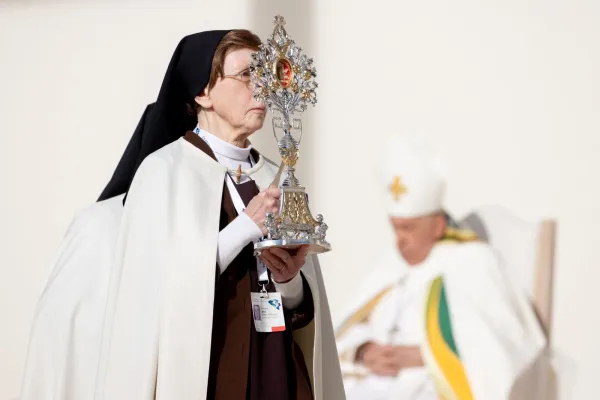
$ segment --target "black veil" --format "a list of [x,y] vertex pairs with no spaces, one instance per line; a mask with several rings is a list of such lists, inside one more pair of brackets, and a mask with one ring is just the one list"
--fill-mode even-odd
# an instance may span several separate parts
[[147,106],[126,148],[112,177],[99,197],[98,202],[127,192],[137,170],[144,159],[150,154],[170,143],[174,142],[197,124],[196,116],[188,114],[187,105],[205,88],[209,81],[213,57],[217,46],[221,40],[229,31],[225,30],[201,32],[184,37],[179,43],[172,57],[167,70],[156,102]]

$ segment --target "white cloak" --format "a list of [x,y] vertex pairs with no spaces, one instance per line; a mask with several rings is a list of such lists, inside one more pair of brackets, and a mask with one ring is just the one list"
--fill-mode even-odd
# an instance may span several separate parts
[[[210,353],[215,271],[221,200],[226,169],[186,140],[182,138],[149,156],[139,168],[128,194],[111,273],[98,377],[95,400],[206,399]],[[329,308],[318,260],[313,256],[308,258],[302,272],[311,289],[315,310],[314,320],[308,327],[294,332],[294,338],[302,349],[311,375],[315,399],[342,400],[344,395]],[[252,178],[262,190],[270,184],[276,173],[276,166],[261,157]]]
[[[35,312],[22,386],[21,400],[89,400],[94,398],[103,330],[110,333],[110,328],[104,329],[104,321],[113,322],[112,316],[106,313],[109,282],[111,286],[111,298],[108,303],[112,310],[116,304],[115,293],[118,288],[120,277],[111,275],[116,272],[121,275],[122,263],[112,264],[118,237],[122,252],[124,234],[119,234],[121,223],[131,231],[131,215],[128,222],[123,221],[123,194],[92,205],[76,214],[60,246]],[[302,346],[315,391],[320,388],[321,398],[343,399],[343,391],[327,301],[320,270],[315,256],[302,270],[311,287],[316,312],[315,321],[303,330],[310,332],[295,338]],[[213,160],[200,156],[201,150],[188,148],[185,153],[194,152],[200,153],[191,159],[199,163],[170,157],[184,175],[213,171],[215,164]],[[252,177],[262,187],[274,177],[273,163],[260,161],[261,166]],[[191,145],[182,140],[169,146],[157,155],[174,154]],[[210,340],[212,320],[189,351]],[[134,387],[130,386],[111,399],[132,398],[138,399],[153,398],[135,394],[128,398]],[[182,397],[167,393],[162,398],[201,398],[189,394]],[[140,356],[127,354],[141,364],[148,362]],[[204,308],[212,316],[212,299]],[[200,377],[184,384],[193,385],[203,379]],[[215,265],[213,264],[208,279],[213,279]],[[142,281],[151,276],[150,270],[144,273]],[[103,386],[98,385],[98,398],[101,398]],[[314,357],[312,370],[310,366],[313,352],[321,357]],[[182,365],[172,373],[185,372]],[[180,213],[178,223],[187,218]],[[220,202],[221,189],[209,193],[218,193]],[[149,393],[140,386],[140,393]],[[104,365],[109,361],[105,352]],[[197,363],[209,362],[201,358]],[[149,190],[160,190],[156,185]],[[153,367],[141,366],[149,371]],[[146,245],[140,252],[149,250]],[[150,334],[150,329],[144,329],[146,334]],[[130,209],[131,197],[126,208]],[[212,164],[206,170],[204,164]],[[187,215],[191,220],[194,213]],[[212,253],[216,256],[216,249]]]
[[[452,324],[453,336],[473,399],[487,400],[536,399],[530,390],[526,395],[514,392],[513,386],[543,353],[545,339],[532,307],[524,294],[515,292],[490,247],[482,243],[438,243],[426,261],[416,267],[409,267],[395,251],[387,255],[369,277],[356,302],[350,305],[338,327],[338,344],[347,390],[351,393],[367,390],[370,384],[374,394],[378,386],[389,393],[386,400],[407,399],[437,399],[442,393],[435,395],[426,387],[441,375],[433,356],[426,327],[427,297],[433,282],[442,276]],[[420,345],[427,368],[415,368],[402,371],[392,382],[372,375],[361,365],[353,362],[356,348],[369,339],[381,344],[408,345]],[[392,286],[411,275],[412,283],[401,298],[408,304],[398,304],[397,292]],[[389,335],[390,330],[398,323],[401,335]],[[410,316],[411,308],[421,309],[416,315]],[[529,382],[528,389],[535,388],[538,382]],[[368,324],[359,323],[367,318]],[[541,378],[533,374],[532,379]],[[419,269],[416,275],[413,268]]]
[[94,392],[110,270],[123,209],[123,194],[104,201],[95,203],[76,214],[58,250],[35,310],[22,384],[21,400],[93,399]]

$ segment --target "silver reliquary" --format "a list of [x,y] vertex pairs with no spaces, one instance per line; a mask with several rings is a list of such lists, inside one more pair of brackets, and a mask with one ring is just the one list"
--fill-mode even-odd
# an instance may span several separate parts
[[[282,162],[276,181],[282,191],[279,215],[267,214],[265,225],[269,235],[255,245],[255,250],[258,254],[263,249],[274,247],[293,249],[305,245],[309,245],[309,254],[323,253],[332,249],[326,238],[327,227],[321,215],[313,217],[310,210],[305,189],[294,175],[302,134],[302,124],[300,118],[294,118],[295,113],[299,114],[306,110],[308,104],[315,105],[317,101],[315,91],[317,84],[315,80],[316,74],[312,59],[307,57],[288,35],[284,28],[285,23],[283,17],[277,15],[274,20],[274,31],[264,44],[260,45],[260,51],[254,54],[250,68],[254,97],[265,104],[274,114],[273,121],[273,132],[278,144]],[[280,178],[282,171],[285,175],[282,182]],[[283,133],[279,139],[277,135],[278,131]],[[293,131],[299,138],[292,136]]]

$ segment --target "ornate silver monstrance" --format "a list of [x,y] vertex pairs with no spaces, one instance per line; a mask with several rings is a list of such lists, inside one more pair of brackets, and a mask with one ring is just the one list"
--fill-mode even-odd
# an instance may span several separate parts
[[[265,104],[275,115],[273,119],[273,132],[277,141],[282,163],[274,183],[282,189],[279,214],[277,218],[269,212],[265,224],[269,235],[255,245],[255,250],[258,254],[263,248],[280,247],[292,249],[309,244],[309,254],[323,253],[332,249],[325,237],[327,228],[320,214],[313,218],[309,208],[305,189],[294,175],[302,133],[301,119],[294,118],[294,113],[300,113],[306,110],[308,103],[315,105],[317,101],[315,90],[318,86],[315,80],[316,71],[312,64],[313,60],[301,53],[301,49],[289,37],[284,28],[285,23],[283,17],[277,15],[274,20],[274,31],[266,43],[261,45],[259,52],[253,54],[250,68],[254,97]],[[280,140],[277,136],[277,129],[284,131]],[[285,179],[280,184],[280,178],[284,167]],[[292,135],[292,130],[299,133],[298,140]]]

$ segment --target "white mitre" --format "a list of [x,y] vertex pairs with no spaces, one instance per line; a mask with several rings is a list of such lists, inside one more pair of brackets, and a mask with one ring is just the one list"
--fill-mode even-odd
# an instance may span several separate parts
[[414,134],[397,134],[388,136],[384,143],[384,153],[381,161],[380,176],[382,178],[381,187],[385,189],[384,202],[388,215],[392,217],[411,218],[427,215],[443,210],[446,182],[445,169],[438,154],[423,136]]

